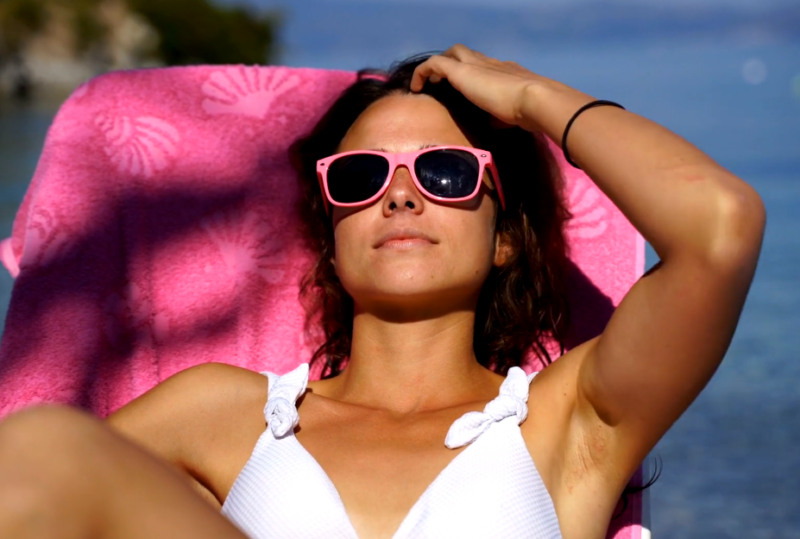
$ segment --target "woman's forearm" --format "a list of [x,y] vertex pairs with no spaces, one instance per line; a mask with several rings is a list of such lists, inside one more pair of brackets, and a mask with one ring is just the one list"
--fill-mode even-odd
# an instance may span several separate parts
[[[621,210],[650,243],[663,260],[694,253],[705,258],[729,260],[736,255],[755,256],[749,247],[759,245],[763,227],[752,225],[763,221],[764,210],[759,198],[749,185],[720,166],[690,143],[665,128],[634,113],[611,106],[601,106],[584,111],[572,125],[567,142],[569,154]],[[543,79],[529,86],[520,111],[522,126],[532,131],[542,131],[559,144],[567,122],[580,107],[595,98],[553,80]]]

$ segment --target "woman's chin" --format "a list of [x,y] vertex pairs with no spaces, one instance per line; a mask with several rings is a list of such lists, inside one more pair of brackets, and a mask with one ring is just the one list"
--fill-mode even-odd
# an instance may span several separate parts
[[417,318],[427,318],[445,315],[452,312],[473,308],[480,290],[480,283],[457,283],[443,275],[430,275],[428,280],[402,280],[394,281],[387,279],[368,290],[355,291],[353,296],[357,312],[371,312],[381,317],[395,317],[406,318],[405,314]]

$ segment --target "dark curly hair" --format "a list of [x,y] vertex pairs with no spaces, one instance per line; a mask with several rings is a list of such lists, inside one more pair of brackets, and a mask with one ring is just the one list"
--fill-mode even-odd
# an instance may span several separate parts
[[[477,361],[503,376],[511,366],[520,365],[527,353],[532,350],[545,365],[552,361],[545,340],[552,339],[564,350],[563,340],[569,321],[566,287],[566,251],[563,226],[569,215],[562,197],[562,179],[544,135],[530,133],[518,127],[499,127],[489,114],[470,102],[445,80],[437,84],[426,83],[422,92],[434,98],[445,107],[473,145],[492,153],[501,179],[507,204],[505,211],[496,211],[496,229],[512,247],[512,256],[502,268],[493,268],[481,291],[476,312],[473,346]],[[343,370],[350,353],[353,323],[353,301],[336,276],[333,265],[334,239],[332,222],[324,210],[323,198],[316,175],[316,160],[333,155],[348,129],[368,106],[387,96],[410,93],[410,83],[414,69],[432,54],[424,53],[393,64],[386,73],[372,68],[359,71],[357,80],[340,95],[309,135],[296,141],[290,148],[292,163],[299,172],[303,193],[300,210],[310,246],[317,260],[302,282],[301,291],[309,316],[309,327],[322,327],[325,340],[310,360],[315,365],[322,361],[322,377],[333,377]]]
[[[501,178],[506,201],[506,211],[496,211],[495,229],[512,246],[512,255],[503,267],[492,269],[482,288],[477,305],[472,347],[478,362],[504,376],[511,366],[520,365],[530,350],[546,365],[553,361],[545,341],[552,339],[564,353],[564,340],[570,319],[566,285],[567,265],[564,224],[571,217],[562,196],[563,181],[544,135],[531,133],[519,128],[500,128],[493,122],[490,115],[469,101],[444,80],[438,84],[426,83],[421,92],[434,98],[445,107],[473,145],[491,152]],[[360,69],[356,82],[346,89],[307,136],[296,141],[290,149],[291,161],[299,173],[303,192],[300,209],[310,247],[316,255],[316,261],[301,283],[301,290],[308,312],[309,327],[323,328],[325,340],[312,357],[312,365],[322,364],[322,377],[334,377],[342,371],[350,353],[353,324],[353,301],[340,283],[333,266],[334,238],[332,222],[325,212],[323,198],[316,175],[317,160],[334,154],[348,129],[368,106],[387,96],[410,93],[410,83],[414,69],[432,55],[427,52],[393,64],[387,72],[374,69]],[[614,519],[622,515],[628,505],[628,496],[649,488],[660,476],[661,464],[659,459],[649,480],[635,479],[623,490]]]

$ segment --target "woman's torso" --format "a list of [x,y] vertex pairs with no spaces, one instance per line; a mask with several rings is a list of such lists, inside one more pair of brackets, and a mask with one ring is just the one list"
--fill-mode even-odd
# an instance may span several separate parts
[[[490,398],[466,403],[446,409],[401,417],[390,417],[383,411],[347,404],[323,397],[325,381],[310,382],[309,389],[297,403],[300,422],[296,431],[296,440],[321,468],[333,484],[360,539],[371,537],[391,537],[425,491],[461,452],[468,450],[469,445],[456,449],[446,449],[443,441],[451,425],[467,412],[483,410]],[[559,518],[564,537],[604,538],[610,514],[615,504],[614,485],[607,481],[602,470],[576,448],[582,446],[570,440],[574,436],[566,425],[570,416],[567,409],[571,399],[560,380],[568,374],[554,376],[548,371],[565,371],[567,366],[555,370],[555,364],[529,385],[528,418],[518,427],[524,446],[542,478]],[[252,455],[253,449],[265,431],[263,410],[267,397],[263,374],[248,373],[248,384],[241,384],[242,378],[238,373],[237,404],[227,409],[241,412],[227,414],[225,430],[229,434],[224,441],[205,443],[207,450],[198,452],[190,473],[211,492],[220,505],[224,503],[236,480]],[[501,376],[487,393],[496,395]],[[592,440],[587,436],[585,447],[591,452]],[[314,508],[302,508],[312,516]]]
[[[521,369],[512,368],[497,394],[482,412],[471,411],[452,423],[445,440],[439,431],[439,447],[457,448],[440,467],[436,461],[442,458],[425,431],[437,423],[420,418],[426,414],[406,414],[401,418],[383,412],[372,418],[357,411],[352,415],[343,410],[350,422],[366,424],[345,442],[325,426],[312,425],[315,435],[304,440],[316,438],[325,453],[338,452],[332,468],[342,472],[341,461],[351,461],[347,477],[332,477],[295,437],[294,426],[300,422],[300,433],[306,430],[292,404],[304,391],[307,373],[306,364],[280,378],[272,375],[266,413],[269,428],[264,432],[227,498],[223,512],[252,537],[259,539],[301,536],[308,539],[386,537],[400,539],[430,537],[477,537],[488,538],[525,537],[552,539],[561,537],[553,505],[522,439],[518,425],[526,416],[529,379]],[[409,442],[401,434],[421,430],[409,425],[428,422],[414,441]],[[318,410],[317,418],[323,425],[328,423],[324,410]]]

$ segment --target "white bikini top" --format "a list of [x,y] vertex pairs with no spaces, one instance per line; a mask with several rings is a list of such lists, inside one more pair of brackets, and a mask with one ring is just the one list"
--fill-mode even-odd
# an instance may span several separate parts
[[[483,412],[470,412],[453,422],[444,443],[452,449],[471,444],[451,461],[417,500],[395,533],[393,539],[495,538],[500,539],[528,538],[555,539],[561,537],[554,506],[522,438],[519,425],[526,418],[529,385],[535,374],[527,376],[520,367],[512,367],[501,386],[499,396],[487,404]],[[319,464],[295,438],[294,429],[300,422],[295,400],[305,392],[308,380],[308,364],[303,364],[282,377],[269,372],[269,392],[265,412],[267,427],[235,482],[222,508],[222,513],[252,539],[359,539],[335,487]]]

